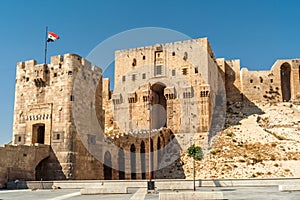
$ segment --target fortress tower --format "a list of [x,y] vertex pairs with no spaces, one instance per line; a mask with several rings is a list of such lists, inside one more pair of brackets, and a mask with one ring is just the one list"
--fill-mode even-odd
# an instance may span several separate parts
[[[95,76],[99,82],[96,96],[98,95],[101,100],[102,92],[102,72],[100,68],[96,67],[91,68],[91,64],[86,60],[77,55],[71,54],[66,54],[63,56],[52,56],[50,64],[37,64],[35,60],[17,63],[14,116],[13,135],[13,145],[47,145],[51,146],[50,156],[46,158],[36,166],[36,179],[50,180],[54,179],[89,179],[100,178],[100,170],[92,170],[98,163],[87,151],[83,146],[77,133],[72,111],[74,102],[76,98],[73,89],[75,79],[79,77],[78,74],[82,74],[87,77]],[[98,103],[100,108],[102,107],[102,101],[98,99]]]

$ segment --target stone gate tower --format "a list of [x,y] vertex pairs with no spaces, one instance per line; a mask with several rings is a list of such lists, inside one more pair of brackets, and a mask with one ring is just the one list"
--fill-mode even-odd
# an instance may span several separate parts
[[[97,92],[101,99],[102,87],[102,72],[100,68],[96,67],[91,68],[91,64],[86,60],[77,55],[71,54],[66,54],[63,56],[52,56],[50,64],[37,64],[35,60],[17,63],[14,116],[13,133],[13,145],[31,145],[42,144],[51,146],[50,156],[43,160],[36,166],[35,175],[37,180],[74,179],[90,179],[101,178],[101,167],[97,160],[91,156],[83,146],[76,133],[76,129],[72,115],[72,108],[76,96],[73,95],[73,83],[76,77],[77,73],[85,74],[85,76],[97,76],[99,81]],[[101,109],[103,101],[98,101]],[[92,169],[96,166],[97,170]]]

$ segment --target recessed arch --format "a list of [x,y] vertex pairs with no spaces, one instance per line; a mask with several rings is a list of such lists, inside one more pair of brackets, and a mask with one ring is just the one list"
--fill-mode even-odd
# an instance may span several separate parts
[[103,165],[104,179],[107,180],[111,180],[112,178],[112,167],[111,169],[112,164],[111,155],[109,151],[106,151],[104,155],[104,161]]
[[154,156],[153,151],[154,153],[153,141],[151,137],[150,139],[150,152],[151,166],[151,177],[154,178]]
[[132,144],[130,148],[130,156],[131,172],[131,179],[136,179],[136,149],[134,144]]
[[146,152],[145,145],[144,141],[142,141],[140,147],[140,153],[141,165],[141,169],[142,179],[146,179],[146,161],[145,154]]
[[282,100],[283,102],[287,102],[290,101],[291,97],[291,86],[290,82],[291,72],[291,67],[289,63],[283,63],[280,68],[281,87],[282,96]]
[[167,116],[166,112],[167,106],[167,101],[164,95],[164,90],[166,87],[166,85],[160,82],[157,82],[151,86],[152,94],[152,105],[153,107],[151,116],[152,128],[153,129],[158,129],[162,127],[166,127],[167,125]]
[[159,164],[161,160],[161,149],[160,151],[161,147],[161,139],[159,136],[157,139],[157,170],[159,168]]
[[125,162],[124,151],[121,147],[118,152],[118,165],[119,169],[118,167],[119,171],[118,169],[119,173],[119,180],[124,180],[125,178]]

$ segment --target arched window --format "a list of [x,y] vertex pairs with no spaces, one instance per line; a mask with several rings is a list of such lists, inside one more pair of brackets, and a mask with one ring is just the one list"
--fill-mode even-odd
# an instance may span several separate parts
[[135,58],[134,57],[132,64],[133,67],[136,66],[137,62]]

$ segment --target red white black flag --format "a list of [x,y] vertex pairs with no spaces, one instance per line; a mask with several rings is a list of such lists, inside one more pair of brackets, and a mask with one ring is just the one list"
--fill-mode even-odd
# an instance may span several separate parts
[[53,42],[58,39],[59,39],[59,36],[56,34],[52,32],[48,32],[48,37],[47,42]]

